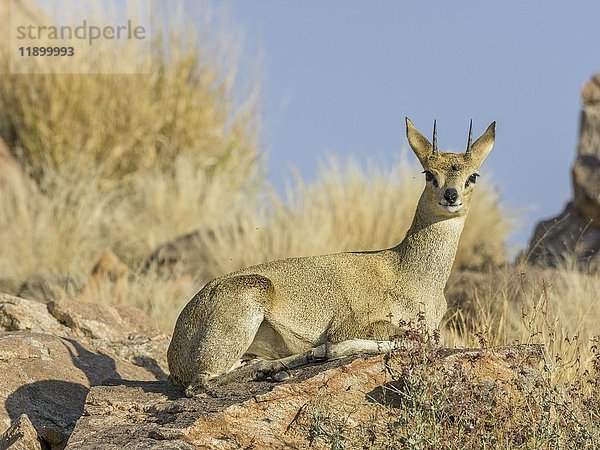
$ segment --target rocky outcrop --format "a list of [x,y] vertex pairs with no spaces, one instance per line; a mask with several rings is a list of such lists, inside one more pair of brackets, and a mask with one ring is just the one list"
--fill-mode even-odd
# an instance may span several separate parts
[[596,226],[594,222],[582,216],[574,207],[573,203],[569,202],[562,213],[556,217],[540,222],[536,227],[528,249],[528,260],[534,263],[554,267],[566,263],[581,268],[590,268],[594,269],[600,266],[600,227]]
[[564,262],[574,262],[580,267],[600,267],[600,72],[582,88],[582,107],[579,140],[576,160],[572,169],[573,199],[559,216],[539,223],[536,227],[527,252],[527,259],[532,262],[552,266],[556,266]]
[[[385,447],[385,441],[378,441],[390,427],[388,409],[406,411],[406,399],[420,398],[426,393],[425,405],[443,393],[450,421],[455,410],[474,423],[481,417],[509,417],[524,409],[531,411],[531,398],[540,398],[535,387],[543,384],[543,375],[538,369],[544,361],[542,346],[524,345],[471,350],[429,348],[416,334],[411,344],[390,356],[354,357],[293,369],[290,380],[280,383],[266,381],[231,384],[219,387],[193,398],[188,398],[165,382],[167,337],[149,325],[141,311],[83,302],[62,300],[43,303],[0,294],[0,396],[6,400],[0,407],[0,448],[49,449],[87,449],[142,448],[146,449],[331,448],[319,438],[329,426],[333,434],[341,430],[350,447]],[[367,425],[374,430],[367,443],[364,430]]]
[[[257,382],[222,386],[194,398],[186,398],[163,382],[117,382],[112,385],[93,387],[87,397],[83,416],[78,422],[67,446],[69,450],[104,449],[122,447],[151,449],[328,448],[314,442],[310,431],[318,417],[336,417],[345,422],[347,436],[361,432],[362,427],[381,411],[381,406],[402,407],[398,381],[405,368],[405,360],[377,356],[350,358],[311,366],[295,371],[293,379],[284,383]],[[533,367],[539,364],[542,358],[541,348],[534,346],[511,346],[487,350],[440,350],[431,355],[431,367],[437,366],[439,375],[452,378],[458,370],[462,373],[461,383],[468,379],[477,391],[484,385],[493,398],[487,399],[497,408],[522,399],[528,387],[538,382],[539,374]],[[513,388],[515,380],[521,380],[520,389]],[[459,397],[455,406],[461,408]]]
[[[152,327],[144,313],[134,308],[120,308],[77,301],[62,300],[42,303],[0,293],[0,398],[6,399],[0,407],[0,431],[10,427],[2,439],[9,442],[23,430],[27,430],[26,421],[30,420],[39,438],[47,447],[62,448],[81,414],[86,396],[90,388],[112,380],[133,380],[147,382],[166,379],[166,351],[169,337]],[[24,436],[14,442],[23,442]]]
[[200,233],[197,231],[179,237],[156,248],[142,265],[142,272],[147,273],[152,271],[156,272],[159,276],[169,276],[176,272],[186,275],[194,275],[194,267],[202,267],[206,262],[203,256]]
[[596,227],[600,227],[600,72],[582,88],[583,108],[581,118],[579,142],[577,159],[572,170],[574,194],[573,207],[580,215],[593,222]]
[[[1,444],[15,448],[64,448],[75,449],[154,448],[158,449],[317,448],[325,447],[315,440],[315,427],[323,427],[322,420],[343,420],[347,440],[364,438],[363,425],[380,415],[381,405],[391,408],[404,408],[403,391],[425,380],[438,379],[457,409],[462,409],[465,395],[476,394],[474,416],[483,408],[492,415],[524,404],[527,393],[535,388],[542,375],[536,370],[542,359],[541,346],[513,346],[482,350],[433,349],[419,344],[391,356],[352,357],[292,370],[292,378],[281,384],[265,381],[222,386],[193,398],[188,398],[165,382],[167,337],[151,327],[141,311],[67,300],[44,303],[0,295],[0,394],[6,400],[0,406]],[[413,377],[421,371],[426,371],[407,384],[406,373]]]
[[70,298],[78,298],[85,301],[91,298],[97,298],[102,294],[111,298],[114,302],[118,303],[122,301],[126,295],[130,280],[133,275],[130,269],[110,250],[104,250],[94,266],[87,280],[79,279],[66,275],[42,273],[35,273],[23,281],[16,292],[19,297],[35,300],[46,303],[68,296]]

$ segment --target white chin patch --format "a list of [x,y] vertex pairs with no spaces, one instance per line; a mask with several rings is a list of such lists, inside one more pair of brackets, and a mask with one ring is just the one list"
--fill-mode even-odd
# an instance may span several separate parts
[[439,205],[443,207],[442,208],[451,213],[455,213],[462,209],[463,205],[462,204],[456,205],[445,205],[441,204]]

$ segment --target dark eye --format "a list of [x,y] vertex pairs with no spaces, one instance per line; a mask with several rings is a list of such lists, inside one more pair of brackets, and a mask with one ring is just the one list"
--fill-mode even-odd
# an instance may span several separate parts
[[426,182],[432,182],[434,187],[438,187],[438,183],[435,177],[431,172],[426,170],[426,171],[422,172],[424,173],[426,178]]
[[465,187],[467,187],[471,184],[475,184],[479,175],[478,173],[473,173],[475,174],[470,175],[465,184]]

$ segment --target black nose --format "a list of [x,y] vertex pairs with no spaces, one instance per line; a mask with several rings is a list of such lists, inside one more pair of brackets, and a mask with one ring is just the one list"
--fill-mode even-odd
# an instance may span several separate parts
[[444,193],[444,199],[450,204],[454,204],[456,201],[458,197],[458,193],[456,189],[452,188],[447,188]]

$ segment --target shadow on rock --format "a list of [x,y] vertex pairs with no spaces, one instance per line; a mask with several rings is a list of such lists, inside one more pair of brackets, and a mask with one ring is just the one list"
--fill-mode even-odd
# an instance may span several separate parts
[[105,380],[109,378],[121,378],[116,369],[114,358],[100,352],[96,353],[88,350],[74,339],[62,338],[74,347],[65,346],[70,355],[73,365],[83,372],[88,380],[90,386],[101,384]]
[[[74,427],[76,422],[82,414],[85,401],[90,386],[98,385],[108,378],[119,378],[114,359],[107,355],[90,351],[73,339],[60,339],[69,358],[62,358],[54,352],[48,352],[56,358],[53,362],[60,366],[55,368],[48,362],[44,368],[43,359],[31,375],[63,379],[54,379],[40,380],[21,386],[8,396],[5,402],[5,408],[13,422],[23,413],[28,416],[41,439],[52,447],[60,447],[65,444]],[[81,377],[81,372],[85,377]]]
[[84,384],[57,380],[47,380],[34,382],[19,388],[6,399],[5,407],[9,414],[12,421],[16,420],[22,414],[26,414],[30,419],[40,438],[52,447],[64,444],[73,430],[76,422],[83,412],[84,402],[89,389]]
[[0,364],[3,375],[2,387],[5,391],[4,413],[13,423],[23,414],[27,415],[41,440],[52,449],[63,448],[83,412],[85,401],[91,387],[101,385],[110,379],[112,383],[121,383],[123,379],[142,380],[134,383],[138,383],[153,391],[168,389],[167,383],[155,382],[156,377],[147,369],[116,358],[109,349],[97,348],[70,338],[63,338],[46,334],[20,332],[3,334],[0,340],[0,348],[19,356]]
[[119,378],[117,379],[108,379],[103,382],[103,386],[124,386],[132,388],[141,388],[145,393],[161,394],[170,400],[176,400],[182,398],[187,398],[184,392],[173,387],[166,381],[151,381],[129,380]]
[[391,381],[381,386],[377,387],[365,395],[366,400],[371,403],[376,403],[385,406],[396,408],[403,406],[403,401],[404,397],[401,383],[395,381]]
[[136,356],[133,361],[135,365],[146,368],[150,372],[155,376],[157,380],[161,380],[166,381],[168,378],[168,376],[160,366],[156,360],[157,359],[147,356]]

